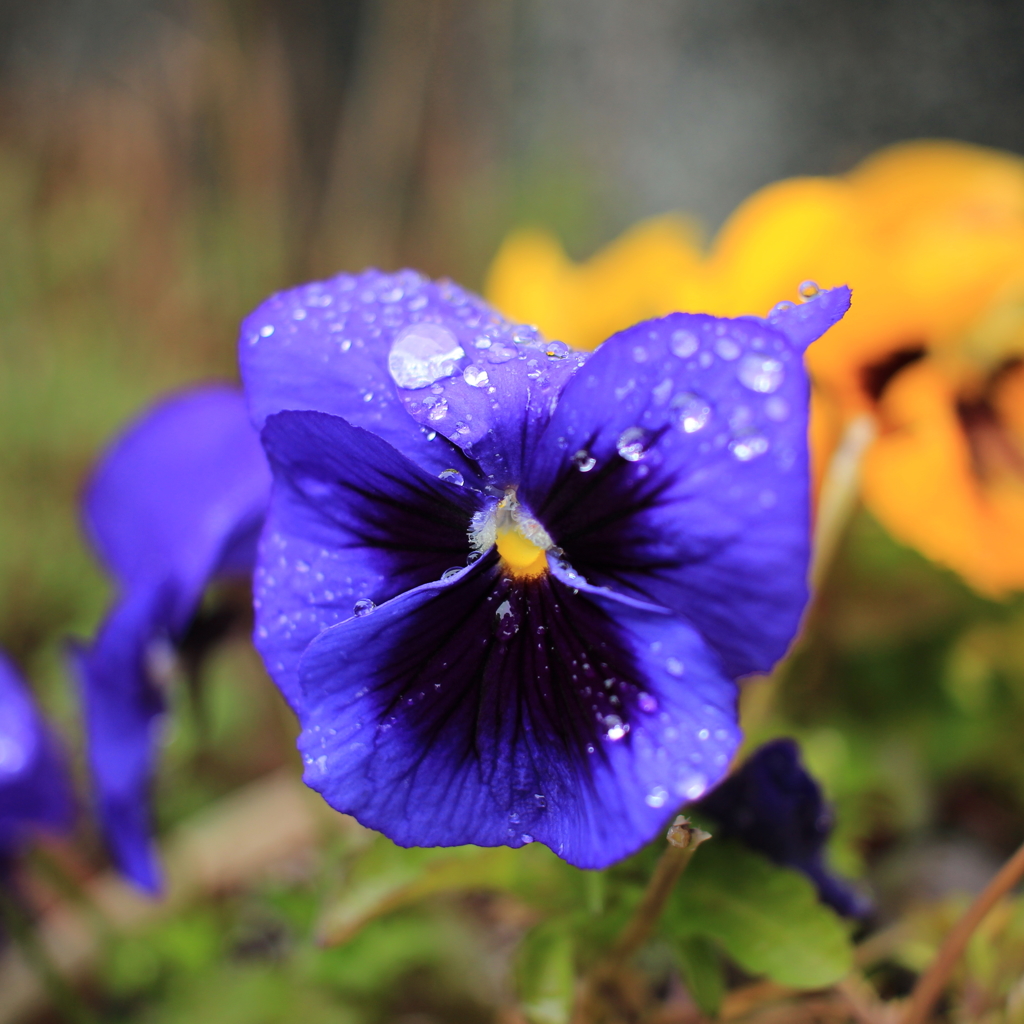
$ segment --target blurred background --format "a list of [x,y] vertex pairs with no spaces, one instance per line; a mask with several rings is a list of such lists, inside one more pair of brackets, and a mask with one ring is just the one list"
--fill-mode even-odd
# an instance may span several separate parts
[[[343,269],[414,267],[478,288],[506,232],[531,222],[552,228],[581,259],[640,218],[674,209],[692,215],[709,235],[750,192],[785,175],[841,173],[886,142],[921,137],[955,138],[1024,153],[1024,4],[991,0],[644,0],[33,0],[0,0],[0,643],[19,663],[81,760],[79,712],[64,669],[64,639],[93,631],[110,593],[77,528],[77,496],[93,459],[119,426],[159,393],[199,379],[234,378],[237,321],[271,291]],[[1024,835],[1024,791],[1019,742],[1024,721],[1024,606],[986,602],[888,537],[863,513],[855,521],[820,604],[821,628],[768,698],[751,694],[754,734],[796,733],[840,812],[834,860],[850,874],[867,877],[890,917],[929,884],[942,893],[975,889]],[[336,952],[313,954],[303,942],[330,872],[301,860],[288,871],[167,915],[140,945],[109,936],[88,984],[102,1020],[293,1021],[300,989],[305,1020],[489,1020],[501,999],[498,963],[523,922],[493,904],[435,908]],[[273,768],[297,768],[292,723],[241,633],[207,665],[205,709],[174,707],[157,810],[164,832]],[[63,878],[91,879],[106,863],[97,840],[83,823],[78,845],[49,851]],[[469,940],[483,927],[491,941],[483,952]]]

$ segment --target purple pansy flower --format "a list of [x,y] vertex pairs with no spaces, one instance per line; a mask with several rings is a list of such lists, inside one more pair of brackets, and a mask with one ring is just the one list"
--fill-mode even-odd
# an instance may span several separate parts
[[70,825],[73,809],[73,800],[63,751],[46,725],[32,700],[27,687],[11,662],[0,652],[0,867],[35,828],[63,830]]
[[164,706],[159,680],[169,652],[183,638],[209,582],[217,577],[250,575],[271,485],[269,471],[257,436],[250,425],[241,394],[233,388],[212,385],[169,398],[138,420],[110,447],[93,474],[84,499],[84,525],[98,553],[116,580],[119,595],[91,647],[73,650],[83,693],[91,766],[101,824],[117,866],[142,888],[155,892],[159,887],[159,871],[153,849],[148,795],[154,767],[156,721]]
[[659,829],[674,806],[699,796],[723,775],[737,744],[736,677],[768,669],[786,650],[805,606],[808,553],[807,385],[801,350],[846,312],[849,290],[826,291],[801,306],[782,305],[767,319],[675,314],[625,329],[588,357],[511,322],[451,282],[367,270],[272,296],[243,323],[239,354],[246,393],[273,470],[274,487],[254,582],[257,645],[277,683],[300,717],[306,781],[334,806],[403,845],[522,845],[536,839],[580,867],[599,868],[636,849]]
[[806,874],[817,887],[820,899],[844,916],[858,917],[870,912],[870,903],[847,882],[831,874],[824,864],[824,849],[833,825],[831,810],[824,800],[819,786],[803,767],[795,740],[784,738],[764,744],[732,775],[694,806],[693,810],[715,822],[715,835],[721,838],[735,838],[779,864],[794,868]]

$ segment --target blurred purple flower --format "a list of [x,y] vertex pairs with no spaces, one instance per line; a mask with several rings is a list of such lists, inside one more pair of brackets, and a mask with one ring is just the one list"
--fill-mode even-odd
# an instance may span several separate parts
[[831,812],[818,785],[802,766],[797,744],[792,739],[777,739],[758,748],[739,769],[694,806],[694,811],[713,820],[717,825],[715,837],[737,839],[778,864],[794,868],[806,874],[817,887],[820,899],[844,916],[857,917],[867,914],[871,909],[869,901],[849,883],[831,874],[824,864],[824,850],[833,825]]
[[33,702],[27,687],[11,662],[0,652],[0,867],[36,828],[63,830],[69,827],[73,811],[73,800],[63,751],[47,727]]
[[680,801],[696,798],[722,776],[738,742],[735,677],[768,669],[787,649],[805,604],[808,554],[807,383],[800,352],[846,312],[849,290],[834,289],[801,306],[783,305],[766,320],[674,314],[616,334],[589,357],[507,321],[471,293],[408,271],[393,275],[369,271],[292,289],[266,301],[243,324],[239,355],[248,400],[274,472],[274,488],[255,578],[256,641],[270,672],[300,717],[306,781],[334,806],[404,845],[522,845],[536,839],[580,867],[603,867],[649,840]]
[[83,694],[91,766],[101,824],[116,865],[141,888],[157,892],[160,876],[151,836],[149,793],[154,768],[157,720],[165,705],[160,687],[175,645],[182,641],[211,579],[251,574],[270,487],[269,469],[239,392],[224,386],[206,386],[165,400],[128,428],[103,456],[86,490],[83,510],[85,527],[97,552],[117,583],[118,597],[91,646],[72,649]]

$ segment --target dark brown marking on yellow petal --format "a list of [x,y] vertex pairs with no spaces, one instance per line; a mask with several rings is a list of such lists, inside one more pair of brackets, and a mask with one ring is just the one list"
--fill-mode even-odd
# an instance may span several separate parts
[[860,372],[861,384],[865,392],[873,401],[878,402],[891,381],[900,371],[918,361],[926,355],[926,349],[923,343],[910,343],[892,352],[883,359],[863,367]]

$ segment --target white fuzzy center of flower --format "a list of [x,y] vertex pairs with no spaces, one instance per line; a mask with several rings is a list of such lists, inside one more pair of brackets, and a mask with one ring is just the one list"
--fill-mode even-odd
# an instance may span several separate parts
[[476,513],[473,517],[470,529],[470,541],[473,548],[482,553],[495,546],[507,573],[514,578],[534,578],[548,572],[547,551],[553,547],[553,541],[542,525],[519,503],[514,489],[510,488],[493,509]]

